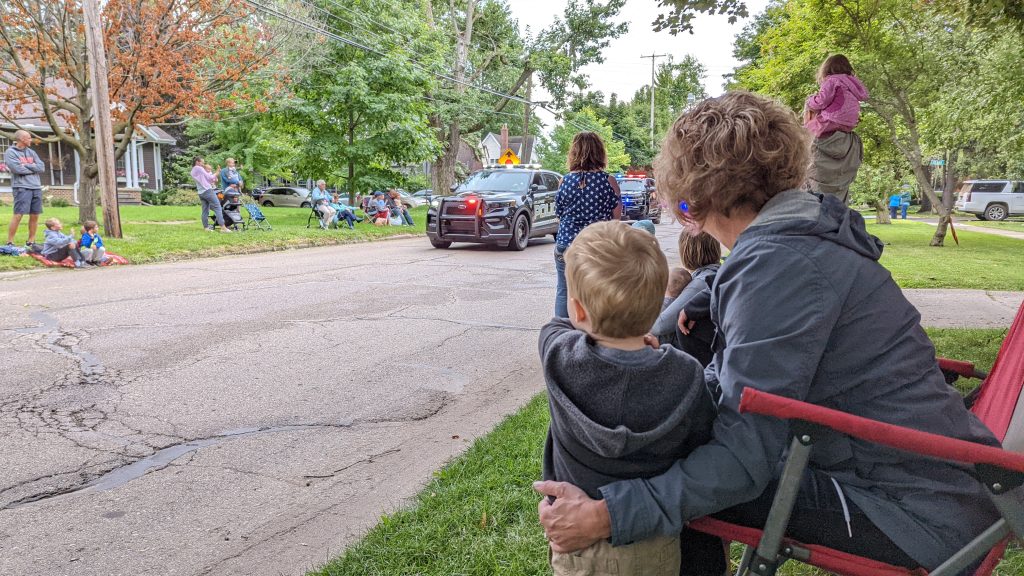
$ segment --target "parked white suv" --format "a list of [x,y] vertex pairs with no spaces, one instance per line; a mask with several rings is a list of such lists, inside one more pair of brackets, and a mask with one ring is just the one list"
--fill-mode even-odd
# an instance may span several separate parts
[[996,221],[1005,220],[1008,216],[1024,215],[1024,182],[1009,180],[970,180],[964,182],[959,189],[958,196],[955,206],[957,210],[974,214],[979,219]]

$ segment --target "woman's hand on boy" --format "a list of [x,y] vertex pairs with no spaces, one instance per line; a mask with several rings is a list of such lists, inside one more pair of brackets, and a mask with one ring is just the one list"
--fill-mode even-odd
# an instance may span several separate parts
[[583,490],[570,483],[550,481],[533,482],[533,489],[546,496],[539,502],[538,511],[542,526],[553,551],[567,553],[586,548],[611,535],[610,516],[604,501],[590,499]]
[[685,310],[681,310],[678,321],[678,327],[681,332],[685,335],[689,335],[696,322],[697,321],[692,320],[688,320],[686,314]]

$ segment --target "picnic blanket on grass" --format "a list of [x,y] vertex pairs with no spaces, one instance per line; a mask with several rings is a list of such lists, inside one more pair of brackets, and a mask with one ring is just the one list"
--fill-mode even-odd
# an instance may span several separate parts
[[[74,261],[70,256],[60,261],[54,261],[47,259],[40,254],[30,252],[26,254],[48,267],[60,267],[75,268]],[[100,266],[121,265],[130,263],[127,259],[119,255],[107,252],[105,261],[100,264]]]

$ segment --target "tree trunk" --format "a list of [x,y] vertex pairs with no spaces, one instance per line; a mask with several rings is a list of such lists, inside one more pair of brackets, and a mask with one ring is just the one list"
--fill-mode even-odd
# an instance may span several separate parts
[[881,224],[891,224],[891,220],[889,210],[887,203],[887,199],[883,198],[875,200],[876,218],[876,223]]
[[95,158],[80,158],[80,172],[78,176],[78,182],[79,222],[83,223],[89,220],[96,220],[97,198],[98,171]]
[[351,157],[351,151],[354,145],[354,133],[355,127],[354,112],[350,107],[349,114],[348,139],[349,149],[348,174],[349,202],[351,206],[355,206],[355,197],[356,193],[354,175],[354,162]]
[[435,195],[443,195],[449,193],[455,178],[455,171],[461,139],[458,120],[454,120],[450,126],[444,151],[434,164],[431,176],[433,188]]
[[947,228],[948,220],[950,213],[941,203],[932,188],[929,176],[924,166],[919,161],[913,164],[913,169],[919,188],[922,193],[922,204],[926,197],[933,210],[937,212],[939,216],[939,223],[931,240],[929,245],[939,247],[943,246]]

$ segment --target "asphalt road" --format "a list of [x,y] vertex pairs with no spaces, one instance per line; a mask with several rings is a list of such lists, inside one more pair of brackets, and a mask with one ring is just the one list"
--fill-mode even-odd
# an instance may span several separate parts
[[[538,241],[521,254],[469,245],[441,252],[419,238],[149,266],[5,275],[0,282],[0,575],[297,575],[341,552],[385,513],[403,504],[448,460],[543,388],[535,351],[537,330],[551,314],[554,284],[551,240]],[[961,325],[1007,325],[1021,296],[975,292],[963,297],[995,302],[988,312],[966,315]],[[674,255],[676,227],[663,225],[658,232],[668,253]],[[949,315],[940,292],[926,292]]]

